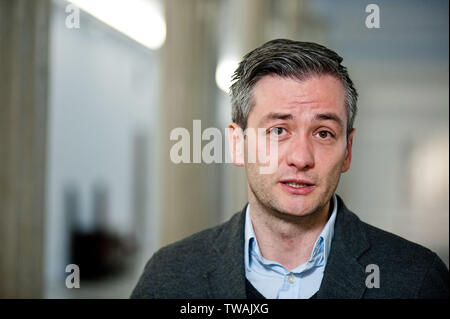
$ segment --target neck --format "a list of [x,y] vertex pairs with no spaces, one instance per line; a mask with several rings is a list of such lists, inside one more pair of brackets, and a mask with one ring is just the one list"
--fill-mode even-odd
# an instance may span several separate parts
[[305,216],[288,216],[277,211],[270,211],[254,198],[249,198],[249,203],[251,208],[250,213],[252,224],[261,254],[266,259],[278,262],[289,270],[291,270],[308,261],[311,255],[315,242],[326,224],[330,214],[330,201],[323,207],[317,211]]

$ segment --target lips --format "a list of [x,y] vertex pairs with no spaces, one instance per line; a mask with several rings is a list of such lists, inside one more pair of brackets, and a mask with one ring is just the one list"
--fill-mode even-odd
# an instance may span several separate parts
[[306,195],[313,191],[315,187],[315,184],[311,182],[306,180],[294,179],[287,179],[279,182],[279,183],[283,189],[291,194],[300,195]]

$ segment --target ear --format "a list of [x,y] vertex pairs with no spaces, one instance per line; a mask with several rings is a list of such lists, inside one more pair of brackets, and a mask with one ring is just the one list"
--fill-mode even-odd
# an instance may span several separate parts
[[349,170],[352,158],[352,148],[353,138],[355,131],[353,128],[349,135],[346,148],[344,162],[341,172],[343,173]]
[[242,128],[237,124],[233,122],[228,127],[228,137],[229,147],[231,159],[234,165],[239,166],[244,166],[244,134]]

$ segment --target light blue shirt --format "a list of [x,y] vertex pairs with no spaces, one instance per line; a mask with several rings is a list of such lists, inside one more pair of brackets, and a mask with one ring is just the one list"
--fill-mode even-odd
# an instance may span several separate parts
[[250,216],[250,205],[247,205],[245,225],[245,238],[244,257],[246,277],[255,288],[265,297],[271,299],[307,299],[311,297],[319,290],[323,276],[323,274],[329,253],[334,232],[334,227],[337,211],[337,200],[336,195],[333,195],[333,210],[330,217],[315,243],[310,259],[305,263],[290,271],[280,264],[266,259],[261,255],[255,235]]

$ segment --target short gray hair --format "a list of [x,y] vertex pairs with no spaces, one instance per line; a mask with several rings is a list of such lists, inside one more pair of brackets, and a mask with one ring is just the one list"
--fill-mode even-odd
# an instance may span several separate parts
[[344,60],[337,53],[321,45],[315,43],[294,41],[285,39],[276,39],[268,42],[246,54],[234,73],[230,90],[232,109],[232,121],[236,123],[245,131],[249,114],[254,104],[252,97],[252,90],[255,85],[262,77],[273,74],[282,77],[288,77],[297,79],[301,81],[311,76],[328,74],[333,76],[340,80],[345,90],[345,103],[348,117],[347,126],[347,138],[353,128],[353,124],[357,111],[357,102],[358,94],[348,74],[346,67],[340,63]]

